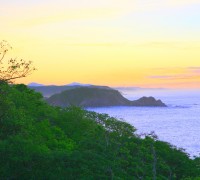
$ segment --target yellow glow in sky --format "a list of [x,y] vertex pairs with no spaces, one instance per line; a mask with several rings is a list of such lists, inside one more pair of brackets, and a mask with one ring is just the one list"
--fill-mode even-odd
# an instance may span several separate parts
[[154,0],[150,1],[140,0],[103,0],[99,1],[95,0],[91,1],[87,0],[60,0],[56,1],[46,0],[41,1],[37,0],[33,1],[17,0],[10,1],[2,0],[0,8],[0,18],[1,26],[0,31],[1,39],[7,40],[14,48],[5,58],[16,57],[32,60],[38,70],[28,77],[19,81],[23,83],[36,82],[46,84],[65,84],[76,81],[84,83],[118,86],[164,87],[181,87],[200,88],[200,25],[199,21],[200,17],[200,5],[199,0]]

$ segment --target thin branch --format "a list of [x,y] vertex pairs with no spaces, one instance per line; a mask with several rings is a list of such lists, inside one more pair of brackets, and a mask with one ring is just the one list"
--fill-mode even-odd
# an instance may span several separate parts
[[17,58],[13,59],[12,58],[6,62],[5,60],[4,62],[4,58],[8,50],[13,48],[5,41],[1,41],[3,42],[0,42],[0,76],[0,80],[3,81],[7,82],[12,83],[13,80],[21,78],[28,76],[32,72],[36,70],[32,65],[32,62],[30,61],[26,61],[22,59],[19,60],[15,59]]

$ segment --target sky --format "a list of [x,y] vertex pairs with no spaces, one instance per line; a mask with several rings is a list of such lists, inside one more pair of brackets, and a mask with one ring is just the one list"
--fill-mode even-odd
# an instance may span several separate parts
[[100,0],[28,0],[1,0],[0,5],[0,40],[6,40],[12,45],[13,49],[7,53],[5,60],[14,57],[33,61],[37,71],[25,78],[18,80],[17,83],[25,83],[36,82],[44,84],[55,84],[59,85],[66,84],[76,81],[76,82],[114,86],[132,86],[160,88],[200,88],[200,0]]

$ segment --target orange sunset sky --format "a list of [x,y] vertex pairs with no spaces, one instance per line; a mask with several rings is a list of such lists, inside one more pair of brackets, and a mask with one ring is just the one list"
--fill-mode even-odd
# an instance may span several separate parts
[[200,0],[94,0],[29,0],[1,0],[0,5],[0,32],[1,40],[5,39],[13,46],[13,50],[8,53],[6,58],[15,57],[33,61],[35,66],[38,70],[28,77],[17,81],[17,83],[25,83],[36,82],[44,84],[55,84],[59,85],[66,84],[76,81],[76,82],[114,86],[129,86],[175,88],[200,88]]

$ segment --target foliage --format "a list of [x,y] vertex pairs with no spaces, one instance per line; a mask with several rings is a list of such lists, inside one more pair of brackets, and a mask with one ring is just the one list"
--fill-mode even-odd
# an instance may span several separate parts
[[81,109],[77,107],[71,107],[64,109],[49,106],[43,101],[43,97],[37,93],[23,85],[9,85],[5,83],[0,83],[0,90],[0,179],[141,179],[148,180],[157,179],[161,180],[168,179],[198,179],[200,176],[200,162],[199,158],[191,159],[181,150],[157,139],[154,135],[146,135],[143,139],[135,134],[135,128],[129,124],[111,117],[105,114],[99,114]]

